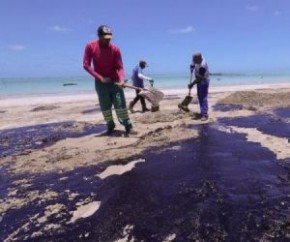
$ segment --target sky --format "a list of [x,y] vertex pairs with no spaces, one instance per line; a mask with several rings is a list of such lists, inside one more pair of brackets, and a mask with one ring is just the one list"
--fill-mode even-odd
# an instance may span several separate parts
[[147,73],[158,74],[188,73],[192,55],[195,51],[200,51],[206,59],[211,73],[223,72],[232,73],[290,73],[290,0],[206,0],[200,1],[190,0],[46,0],[0,0],[0,78],[7,77],[83,76],[88,75],[83,69],[82,64],[83,54],[86,43],[97,39],[96,30],[99,25],[106,24],[112,28],[113,34],[113,42],[121,49],[126,75],[130,75],[132,70],[140,59],[146,59],[149,65]]

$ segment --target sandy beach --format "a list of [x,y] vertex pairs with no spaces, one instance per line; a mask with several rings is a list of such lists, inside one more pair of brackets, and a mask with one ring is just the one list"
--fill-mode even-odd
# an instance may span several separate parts
[[[290,230],[290,191],[289,187],[290,181],[290,84],[269,84],[225,87],[211,87],[209,95],[209,120],[205,122],[193,119],[199,109],[195,89],[189,113],[179,110],[177,106],[187,94],[187,89],[173,90],[164,90],[165,97],[160,104],[160,111],[141,113],[141,105],[137,104],[134,113],[130,115],[134,128],[138,131],[138,135],[124,136],[124,129],[118,122],[115,115],[116,131],[112,136],[102,135],[106,129],[95,93],[75,95],[55,96],[41,96],[0,99],[0,179],[1,183],[0,200],[0,225],[3,230],[0,236],[1,241],[27,240],[32,241],[193,241],[240,241],[235,238],[256,241],[269,241],[289,238]],[[188,171],[195,167],[190,176],[179,173],[179,167],[188,162],[195,162],[183,170]],[[227,164],[232,169],[226,172],[218,170],[231,160],[236,161],[238,165]],[[212,211],[202,218],[194,204],[202,204],[202,211]],[[133,90],[126,90],[127,103],[135,96]],[[215,167],[215,173],[209,168],[212,161],[223,165]],[[226,182],[216,177],[226,177],[230,174],[234,175]],[[230,150],[221,145],[231,141],[227,146],[234,145]],[[146,180],[155,182],[149,186],[144,186]],[[242,184],[248,182],[248,186],[253,186],[253,191]],[[141,201],[137,198],[144,195],[146,198]],[[230,217],[235,224],[230,226]],[[245,229],[240,229],[238,224],[242,224]],[[176,171],[171,177],[168,172]]]

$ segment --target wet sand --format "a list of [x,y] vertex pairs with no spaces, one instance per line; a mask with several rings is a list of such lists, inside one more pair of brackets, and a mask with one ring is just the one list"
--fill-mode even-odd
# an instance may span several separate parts
[[[130,115],[135,127],[139,132],[136,136],[124,137],[124,127],[116,123],[118,128],[112,137],[104,136],[105,127],[95,95],[86,95],[54,98],[38,97],[26,99],[1,100],[0,109],[1,118],[0,167],[0,211],[1,241],[23,240],[34,241],[225,241],[288,241],[290,232],[290,198],[289,194],[290,172],[290,87],[286,85],[269,85],[256,87],[232,87],[227,89],[212,88],[209,96],[210,110],[210,120],[204,123],[193,119],[195,113],[199,111],[195,94],[190,113],[178,110],[177,105],[186,95],[186,90],[166,91],[166,95],[160,106],[161,110],[155,113],[140,113],[141,107],[136,105],[136,112]],[[132,99],[134,93],[126,91],[128,102]]]

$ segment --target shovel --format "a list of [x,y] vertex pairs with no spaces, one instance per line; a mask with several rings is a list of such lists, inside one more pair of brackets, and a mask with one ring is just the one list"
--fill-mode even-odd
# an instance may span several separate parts
[[[193,98],[191,95],[191,88],[189,88],[188,95],[184,98],[182,102],[178,104],[178,108],[186,112],[189,112],[190,111],[188,107],[188,106],[191,102]],[[189,83],[191,84],[192,82],[192,73],[193,73],[191,70],[190,81]]]
[[143,96],[145,99],[149,101],[152,105],[151,111],[154,112],[159,110],[159,102],[163,99],[164,95],[164,93],[158,90],[157,89],[150,86],[147,90],[147,88],[143,88],[132,86],[133,85],[124,84],[123,87],[126,87],[137,90],[140,90],[139,95]]

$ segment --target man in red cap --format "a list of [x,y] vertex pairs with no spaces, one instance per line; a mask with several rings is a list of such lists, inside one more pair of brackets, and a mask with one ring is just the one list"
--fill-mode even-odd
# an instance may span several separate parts
[[[115,125],[112,114],[112,106],[114,106],[119,122],[125,126],[126,135],[137,133],[133,129],[128,114],[124,93],[122,86],[125,81],[125,76],[121,54],[119,49],[116,45],[111,43],[112,36],[112,32],[110,27],[106,25],[100,25],[97,30],[98,40],[89,42],[85,48],[83,60],[83,66],[86,71],[95,78],[95,89],[98,95],[101,110],[107,125],[107,134],[110,135],[114,131]],[[93,64],[93,67],[90,65]]]

